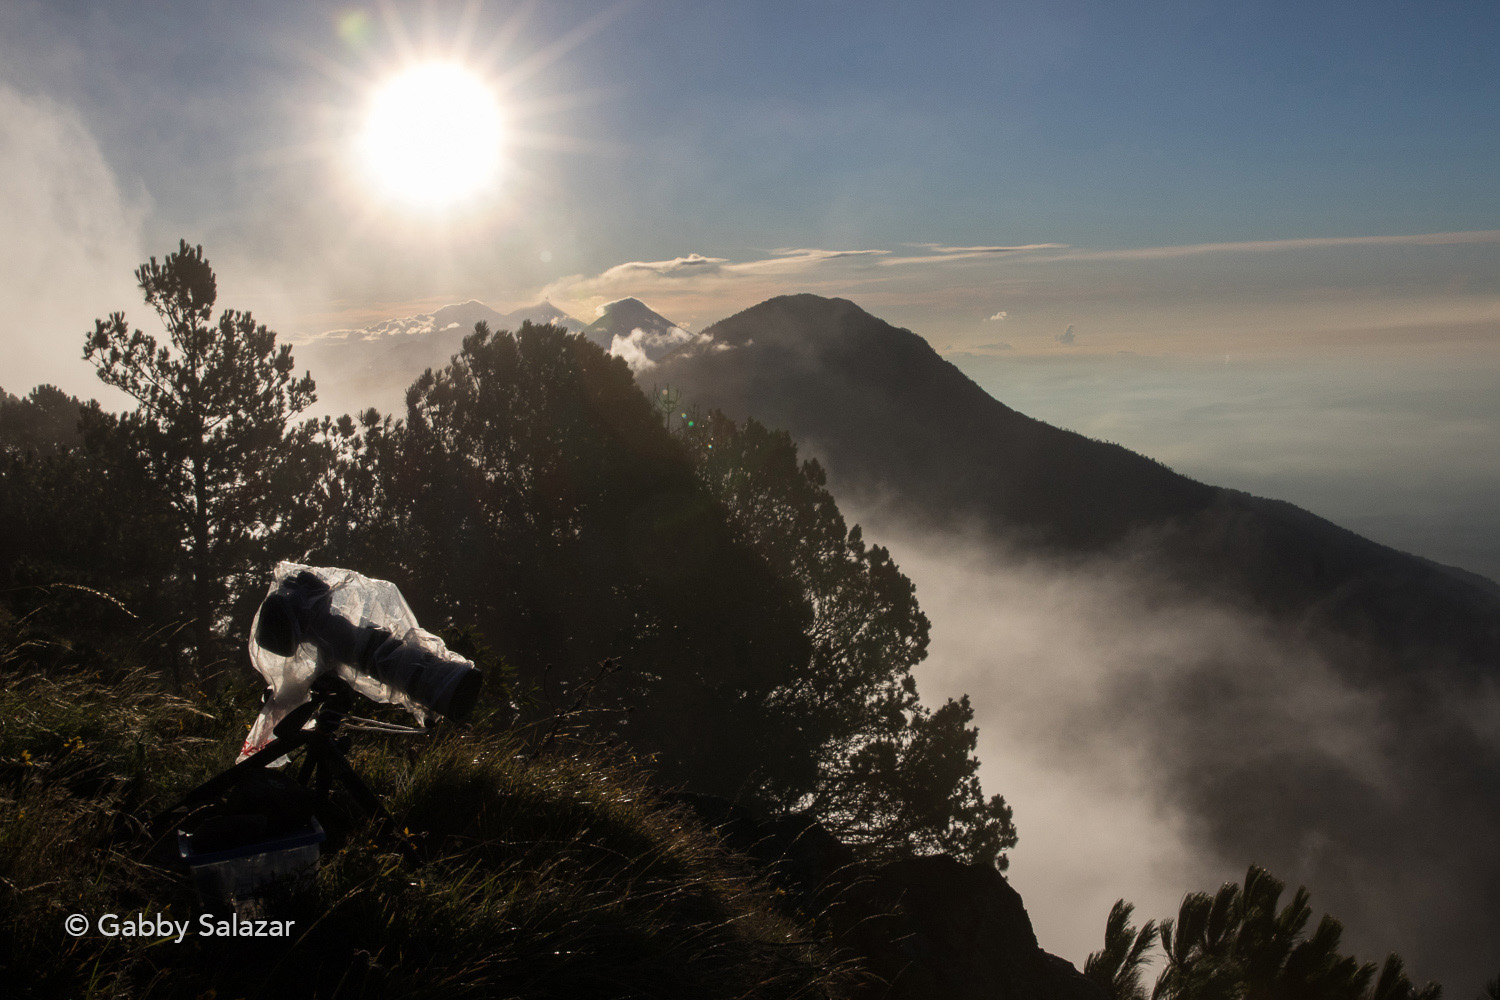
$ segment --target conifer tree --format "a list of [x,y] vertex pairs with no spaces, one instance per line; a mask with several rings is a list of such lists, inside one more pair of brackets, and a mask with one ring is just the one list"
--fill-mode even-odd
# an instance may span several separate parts
[[1147,1000],[1141,969],[1149,959],[1148,953],[1156,940],[1157,930],[1155,923],[1148,920],[1139,930],[1129,923],[1135,907],[1121,898],[1114,904],[1107,921],[1104,948],[1099,952],[1091,953],[1086,960],[1084,974],[1102,987],[1112,1000]]
[[87,434],[114,461],[138,465],[172,513],[199,669],[211,659],[212,634],[221,626],[247,571],[268,561],[264,548],[291,524],[299,492],[310,483],[306,466],[314,444],[308,431],[288,431],[289,420],[316,400],[311,375],[296,376],[290,346],[276,344],[276,335],[246,312],[226,309],[211,319],[217,296],[216,277],[201,248],[183,242],[160,263],[154,256],[134,272],[147,302],[158,314],[167,332],[167,343],[128,325],[123,311],[98,321],[84,344],[84,358],[94,364],[101,379],[137,400],[137,409],[115,416],[96,409],[86,412]]

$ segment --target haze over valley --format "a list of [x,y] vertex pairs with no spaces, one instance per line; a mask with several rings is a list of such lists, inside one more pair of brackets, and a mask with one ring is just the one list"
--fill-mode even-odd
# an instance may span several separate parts
[[[1498,827],[1483,794],[1500,773],[1495,680],[1488,674],[1500,591],[1492,582],[1369,545],[1301,512],[1210,489],[1124,452],[1034,423],[963,376],[964,366],[1088,426],[1129,433],[1257,487],[1323,488],[1322,500],[1357,511],[1369,470],[1308,474],[1368,437],[1304,434],[1309,421],[1347,419],[1368,430],[1366,408],[1416,433],[1392,439],[1417,463],[1481,477],[1493,470],[1432,452],[1448,424],[1400,412],[1351,372],[1330,387],[1329,373],[1149,359],[1011,359],[959,354],[951,367],[931,346],[843,301],[798,295],[774,300],[691,335],[633,298],[604,306],[594,339],[630,364],[643,391],[674,393],[684,419],[713,406],[792,430],[804,451],[824,463],[841,507],[910,574],[933,625],[933,651],[918,675],[929,696],[974,698],[986,784],[1005,789],[1036,849],[1019,852],[1013,875],[1047,944],[1081,964],[1098,930],[1082,912],[1103,909],[1119,894],[1165,913],[1188,885],[1225,881],[1253,857],[1329,898],[1361,949],[1373,953],[1403,945],[1411,961],[1464,968],[1463,927],[1487,920],[1496,871],[1482,876],[1471,862]],[[1411,715],[1390,705],[1427,659],[1453,660]],[[1452,855],[1452,810],[1471,810],[1469,847]],[[1492,418],[1478,393],[1448,399],[1470,421]],[[1453,535],[1445,543],[1482,573],[1486,554]],[[1369,627],[1401,605],[1417,618],[1393,632]],[[1472,790],[1429,802],[1425,786],[1440,777]],[[1448,758],[1464,740],[1478,740],[1461,770]],[[1473,609],[1449,621],[1450,587]],[[1421,495],[1422,486],[1391,484],[1396,497]],[[1393,572],[1410,579],[1393,589],[1379,580]],[[1466,527],[1482,537],[1491,522],[1479,518]],[[1262,443],[1256,455],[1244,456],[1245,437]],[[1471,446],[1494,447],[1482,432]]]
[[[99,803],[67,754],[97,748],[122,795],[173,788],[231,742],[262,684],[243,656],[249,619],[278,560],[342,559],[411,589],[411,606],[495,680],[484,753],[441,750],[440,766],[567,812],[567,823],[474,807],[397,750],[375,754],[384,796],[420,789],[439,867],[504,842],[493,818],[635,868],[627,843],[672,862],[659,891],[693,942],[700,887],[720,929],[753,934],[724,988],[752,998],[1139,1000],[1427,1000],[1473,1000],[1500,971],[1500,240],[1496,5],[994,5],[618,3],[104,4],[16,0],[0,7],[0,496],[17,531],[0,548],[0,663],[30,657],[57,713],[0,732],[0,804],[61,789],[74,822]],[[1320,961],[1322,992],[1267,985],[1202,941],[1188,975],[1185,895],[1244,879],[1237,915],[1249,920],[1254,865],[1312,896],[1310,916],[1283,935]],[[650,921],[622,930],[606,921],[524,960],[541,999],[555,958],[602,992],[657,933]],[[515,972],[502,878],[433,903],[463,928],[483,896],[494,939],[442,933],[500,957],[439,980],[483,992]],[[56,907],[46,893],[116,849],[90,832],[50,869],[0,868],[0,906]],[[631,896],[634,875],[614,874],[536,906],[594,920]],[[1134,903],[1105,951],[1128,954],[1127,921],[1145,932],[1143,981],[1098,960],[1115,901]],[[401,876],[360,907],[400,925],[404,899],[443,883]],[[47,927],[22,941],[70,970],[94,950]],[[573,724],[605,756],[536,776]],[[383,951],[339,953],[374,984],[409,939],[395,932]],[[129,748],[144,726],[174,762],[147,782]],[[368,884],[357,850],[329,865],[329,899]],[[167,899],[153,874],[121,869],[121,898]],[[1368,963],[1400,955],[1408,980],[1337,962],[1334,945]],[[860,951],[864,981],[818,949],[834,938]],[[222,524],[205,515],[208,471],[225,477]],[[899,912],[904,923],[863,939],[864,916]],[[682,965],[716,982],[715,944]],[[164,714],[133,716],[147,675]],[[56,847],[33,830],[21,861]],[[31,697],[0,675],[0,697]]]

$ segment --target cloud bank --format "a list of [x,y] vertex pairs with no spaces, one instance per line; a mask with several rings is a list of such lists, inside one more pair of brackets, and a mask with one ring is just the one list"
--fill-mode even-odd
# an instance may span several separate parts
[[1070,260],[1144,260],[1226,253],[1270,253],[1311,249],[1374,246],[1445,246],[1471,244],[1500,243],[1500,229],[1417,234],[1298,238],[1290,239],[1210,243],[1108,250],[1074,250],[1055,258]]
[[947,264],[1065,249],[1067,244],[1047,243],[1007,246],[952,246],[930,243],[909,245],[926,253],[897,255],[885,248],[833,249],[810,247],[785,247],[768,251],[765,256],[736,261],[696,253],[658,261],[630,261],[612,266],[595,276],[571,275],[549,284],[541,293],[545,297],[571,302],[626,295],[648,297],[654,293],[681,293],[686,285],[718,289],[768,278],[801,282],[842,279],[861,274],[868,280],[885,280],[875,269],[900,269],[912,265]]
[[[1053,242],[963,244],[912,243],[859,247],[786,246],[747,256],[695,252],[660,260],[635,260],[554,280],[541,294],[584,312],[603,301],[636,295],[678,316],[710,322],[777,295],[802,292],[850,298],[902,324],[972,350],[974,315],[1015,328],[1012,343],[1035,349],[1058,342],[1055,330],[1087,320],[1108,333],[1088,338],[1088,349],[1111,352],[1119,348],[1208,354],[1313,353],[1337,350],[1335,339],[1400,352],[1419,351],[1424,343],[1450,353],[1465,349],[1500,350],[1492,331],[1500,315],[1500,230],[1316,237],[1117,248],[1088,248]],[[1241,257],[1231,269],[1220,260]],[[1002,295],[1006,309],[992,305]]]
[[638,328],[623,336],[617,334],[613,337],[609,353],[624,359],[632,370],[637,373],[653,368],[658,360],[667,354],[680,350],[689,355],[705,349],[727,350],[730,346],[724,343],[714,344],[709,334],[691,332],[677,325],[665,331],[650,331]]
[[129,319],[148,329],[140,294],[131,275],[143,259],[144,196],[127,196],[90,131],[76,110],[42,96],[24,94],[0,83],[0,215],[6,232],[0,243],[0,345],[6,357],[4,389],[20,393],[41,382],[51,382],[72,393],[100,396],[104,388],[81,358],[82,343],[94,320],[125,308]]
[[[1182,894],[1239,878],[1254,861],[1293,884],[1308,884],[1316,914],[1329,911],[1346,922],[1346,946],[1365,961],[1399,950],[1420,978],[1450,976],[1446,986],[1467,997],[1493,956],[1472,946],[1494,927],[1489,893],[1498,866],[1477,835],[1493,805],[1475,803],[1472,816],[1431,809],[1429,790],[1413,785],[1410,755],[1423,733],[1389,704],[1389,692],[1351,682],[1301,626],[1183,590],[1159,577],[1148,552],[1074,566],[1017,557],[977,538],[918,529],[879,507],[853,512],[911,578],[934,630],[930,655],[917,674],[926,702],[968,692],[976,709],[985,789],[1004,794],[1015,810],[1020,837],[1009,875],[1025,898],[1042,945],[1079,964],[1102,942],[1104,917],[1117,897],[1134,901],[1139,919],[1173,916]],[[1446,725],[1472,725],[1472,739],[1495,749],[1500,690],[1450,698]]]

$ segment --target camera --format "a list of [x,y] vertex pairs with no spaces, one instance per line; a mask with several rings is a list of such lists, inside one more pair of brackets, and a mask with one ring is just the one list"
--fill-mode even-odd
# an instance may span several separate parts
[[271,589],[256,613],[250,641],[251,661],[269,684],[268,699],[243,748],[241,760],[268,743],[277,723],[309,698],[315,680],[331,672],[358,693],[375,701],[402,705],[424,723],[432,714],[461,722],[472,713],[482,686],[482,675],[471,662],[448,650],[439,637],[418,627],[414,616],[395,585],[340,568],[315,568],[285,562],[278,565]]

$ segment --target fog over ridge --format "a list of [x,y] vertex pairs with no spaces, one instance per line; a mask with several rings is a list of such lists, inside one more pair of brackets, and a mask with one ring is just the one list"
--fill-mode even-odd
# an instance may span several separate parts
[[[1308,884],[1316,914],[1330,912],[1345,922],[1347,947],[1365,962],[1397,950],[1421,978],[1441,978],[1462,997],[1496,957],[1477,952],[1497,875],[1477,832],[1452,831],[1453,819],[1419,815],[1427,801],[1407,758],[1407,718],[1390,706],[1390,692],[1351,683],[1328,649],[1296,623],[1185,590],[1157,571],[1147,546],[1112,557],[1068,562],[1003,550],[978,531],[930,530],[878,503],[844,505],[874,541],[888,545],[933,623],[932,651],[917,672],[924,698],[934,701],[968,692],[975,707],[986,790],[1007,795],[1021,832],[1009,875],[1025,899],[1043,946],[1079,964],[1102,944],[1104,917],[1116,897],[1133,901],[1140,919],[1173,917],[1182,894],[1242,878],[1248,863],[1264,865],[1291,885]],[[1493,685],[1478,699],[1445,698],[1435,726],[1465,725],[1493,759],[1500,698]],[[1492,824],[1491,805],[1466,819]]]

